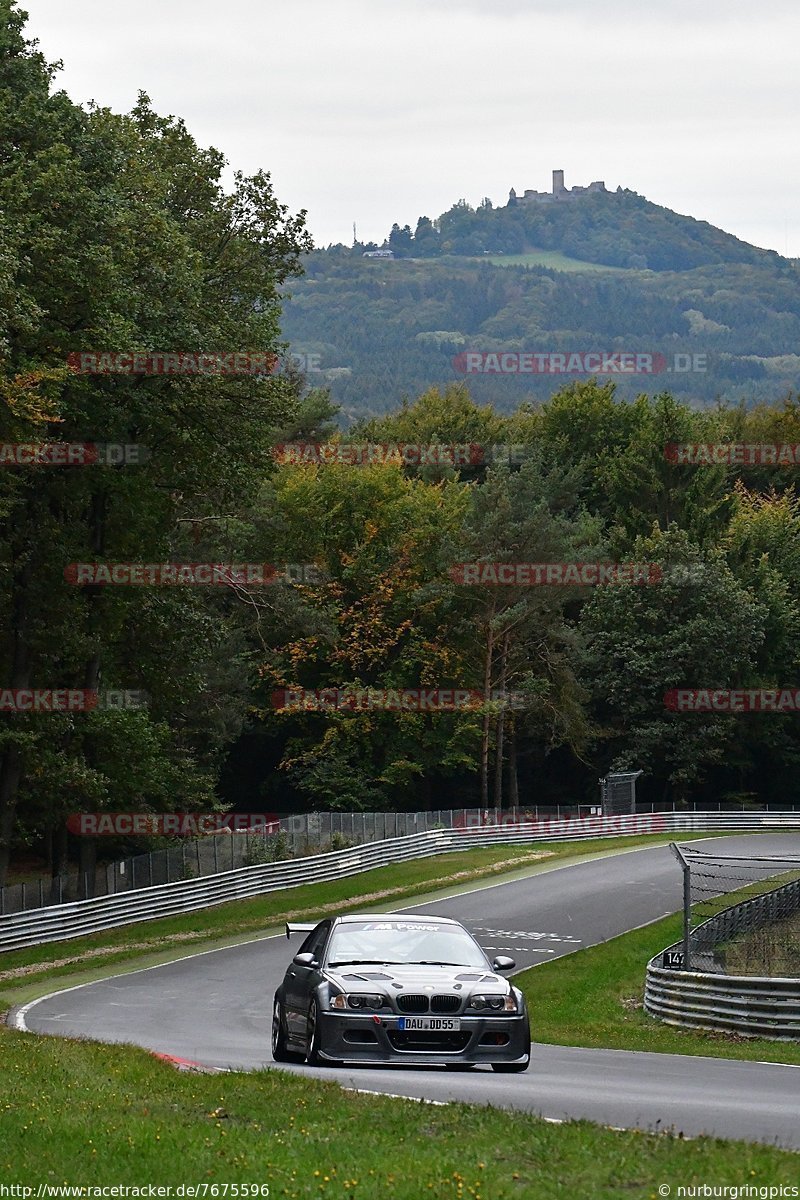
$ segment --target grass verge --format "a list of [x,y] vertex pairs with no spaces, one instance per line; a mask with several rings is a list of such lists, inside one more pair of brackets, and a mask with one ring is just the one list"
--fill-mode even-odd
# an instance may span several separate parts
[[688,1030],[662,1023],[647,1015],[642,1008],[646,962],[663,948],[681,939],[682,917],[678,913],[643,928],[530,969],[515,976],[515,982],[524,991],[530,1005],[533,1040],[555,1044],[800,1064],[800,1044],[745,1038],[739,1035]]
[[455,890],[467,883],[526,874],[571,861],[579,861],[632,848],[667,843],[673,835],[644,835],[625,839],[613,838],[591,842],[570,842],[521,846],[503,845],[450,853],[375,869],[336,881],[288,888],[243,901],[235,901],[174,917],[139,923],[85,937],[0,954],[0,1011],[44,993],[46,983],[56,979],[66,986],[108,974],[108,968],[131,963],[133,969],[208,948],[266,934],[288,919],[309,920],[334,912],[368,906],[385,911],[403,901],[448,888]]
[[800,1156],[770,1147],[704,1138],[688,1141],[667,1135],[613,1132],[583,1121],[557,1126],[523,1113],[461,1104],[441,1106],[342,1092],[337,1085],[278,1071],[223,1075],[182,1074],[139,1049],[17,1034],[0,1028],[0,1056],[6,1081],[14,1079],[14,1092],[0,1100],[3,1133],[0,1168],[8,1182],[27,1185],[167,1185],[192,1184],[221,1185],[266,1185],[271,1198],[335,1197],[344,1200],[520,1200],[656,1198],[659,1185],[699,1185],[735,1179],[764,1187],[796,1181]]

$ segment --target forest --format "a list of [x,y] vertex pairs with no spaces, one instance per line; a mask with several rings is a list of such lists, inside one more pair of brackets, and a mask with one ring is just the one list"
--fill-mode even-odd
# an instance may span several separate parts
[[557,266],[518,264],[515,259],[458,257],[369,260],[342,246],[303,255],[304,276],[291,282],[281,318],[282,333],[297,358],[310,367],[310,380],[329,389],[345,427],[359,418],[382,415],[431,386],[466,381],[476,400],[509,414],[521,403],[540,403],[554,395],[565,382],[589,381],[593,374],[584,364],[568,375],[550,372],[465,373],[463,353],[650,354],[661,365],[655,372],[616,375],[617,394],[628,399],[665,388],[695,409],[722,401],[730,403],[778,402],[800,379],[800,277],[796,262],[755,250],[753,260],[714,262],[684,270],[615,270],[563,269],[566,259]]

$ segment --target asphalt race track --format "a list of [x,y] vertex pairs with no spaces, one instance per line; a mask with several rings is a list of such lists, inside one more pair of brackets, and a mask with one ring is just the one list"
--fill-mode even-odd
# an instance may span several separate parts
[[[704,1133],[800,1148],[800,1067],[693,1057],[535,1045],[531,1067],[525,1074],[502,1076],[482,1068],[455,1072],[444,1069],[282,1067],[365,1090],[439,1101],[458,1100],[520,1108],[554,1119],[586,1118],[615,1127],[669,1129],[691,1136]],[[300,940],[274,937],[206,953],[53,994],[20,1009],[11,1020],[33,1032],[131,1043],[216,1068],[251,1069],[270,1065],[271,996]],[[455,917],[470,929],[489,954],[511,953],[521,969],[599,942],[681,908],[681,872],[667,846],[642,849],[529,876],[509,883],[475,886],[461,895],[405,909]],[[800,833],[715,837],[713,847],[721,853],[800,854]],[[530,1013],[535,1038],[536,1013]]]

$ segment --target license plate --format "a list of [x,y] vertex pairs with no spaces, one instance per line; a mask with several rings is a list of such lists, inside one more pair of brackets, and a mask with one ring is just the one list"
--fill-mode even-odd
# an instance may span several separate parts
[[402,1031],[422,1030],[437,1031],[460,1031],[461,1023],[458,1018],[430,1017],[400,1017],[398,1023],[398,1028]]

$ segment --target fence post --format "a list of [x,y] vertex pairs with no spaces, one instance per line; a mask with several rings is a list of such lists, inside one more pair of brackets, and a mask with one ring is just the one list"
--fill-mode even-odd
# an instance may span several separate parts
[[21,885],[21,911],[26,911],[26,885],[24,880]]
[[690,948],[690,929],[691,895],[690,865],[686,862],[683,872],[683,905],[684,909],[683,922],[683,936],[684,970],[691,971]]
[[684,970],[688,972],[691,968],[690,957],[690,926],[691,892],[690,866],[675,843],[671,843],[670,847],[681,865],[683,876],[683,956]]
[[153,887],[153,859],[152,850],[148,854],[148,868],[149,886]]
[[43,881],[40,876],[39,883],[39,908],[44,908],[43,885]]

